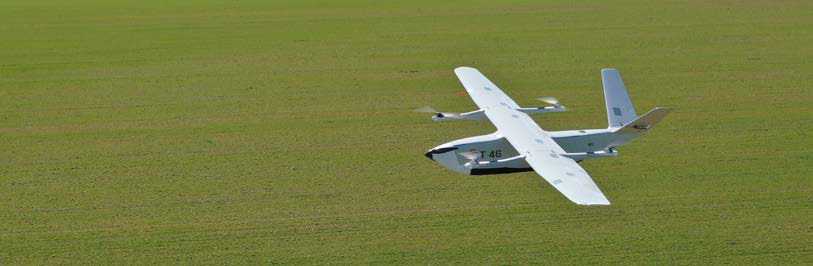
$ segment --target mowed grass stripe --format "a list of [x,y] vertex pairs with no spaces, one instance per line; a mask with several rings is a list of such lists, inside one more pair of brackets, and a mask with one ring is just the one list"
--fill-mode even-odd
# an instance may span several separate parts
[[[0,264],[63,263],[211,263],[526,264],[531,263],[564,264],[632,263],[649,264],[811,264],[811,212],[810,91],[813,29],[809,1],[764,2],[603,2],[537,1],[434,3],[208,1],[178,2],[81,0],[68,3],[5,1],[0,4],[3,44],[0,54],[0,234]],[[427,149],[457,138],[490,133],[495,129],[486,121],[435,123],[411,110],[428,105],[444,111],[468,111],[476,108],[452,73],[454,66],[477,67],[523,106],[537,106],[536,97],[556,96],[572,111],[535,117],[548,130],[606,127],[599,69],[610,67],[620,69],[639,114],[657,106],[671,106],[676,110],[645,137],[620,148],[621,157],[582,162],[613,204],[605,209],[574,206],[534,173],[491,176],[460,176],[422,157]]]

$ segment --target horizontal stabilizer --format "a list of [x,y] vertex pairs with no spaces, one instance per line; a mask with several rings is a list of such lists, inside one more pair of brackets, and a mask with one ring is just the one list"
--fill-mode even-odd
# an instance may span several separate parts
[[642,134],[646,132],[652,128],[656,124],[664,118],[672,109],[668,107],[657,107],[639,117],[633,120],[624,126],[613,131],[613,133],[620,134],[620,135],[627,134]]

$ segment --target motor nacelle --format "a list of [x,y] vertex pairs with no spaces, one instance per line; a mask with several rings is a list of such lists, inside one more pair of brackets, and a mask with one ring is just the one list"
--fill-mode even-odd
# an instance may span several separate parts
[[434,121],[462,120],[482,120],[486,119],[483,110],[476,110],[478,111],[473,111],[465,113],[458,113],[440,112],[436,112],[432,119]]

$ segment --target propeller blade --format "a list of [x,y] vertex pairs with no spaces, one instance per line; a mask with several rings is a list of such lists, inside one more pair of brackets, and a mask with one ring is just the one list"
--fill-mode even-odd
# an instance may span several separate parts
[[470,161],[462,165],[466,168],[471,169],[476,165],[478,164],[477,158],[478,159],[480,155],[480,153],[475,150],[469,150],[471,151],[458,153],[460,155],[465,158],[469,160]]
[[547,103],[555,105],[559,105],[559,100],[554,97],[540,97],[542,98],[537,98],[537,100]]
[[467,151],[469,152],[463,152],[459,153],[461,156],[472,161],[474,161],[479,158],[479,155],[481,155],[477,152]]
[[425,113],[440,113],[433,108],[429,106],[424,106],[426,107],[421,107],[414,110],[414,112]]

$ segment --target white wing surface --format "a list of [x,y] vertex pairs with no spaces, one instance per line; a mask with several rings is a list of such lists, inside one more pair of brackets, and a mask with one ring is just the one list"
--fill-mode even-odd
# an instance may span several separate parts
[[461,67],[454,70],[456,74],[468,93],[471,97],[497,129],[498,133],[507,139],[518,152],[523,155],[531,167],[549,183],[573,202],[583,205],[609,205],[610,203],[583,168],[573,160],[561,155],[566,152],[554,142],[527,114],[516,110],[519,106],[496,86],[476,69],[467,67]]

